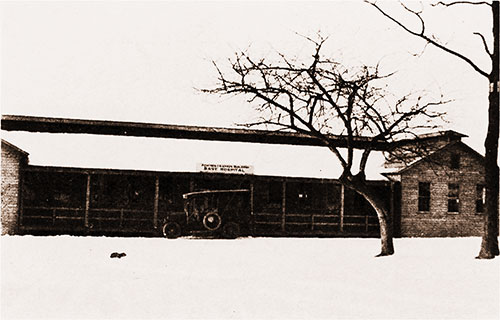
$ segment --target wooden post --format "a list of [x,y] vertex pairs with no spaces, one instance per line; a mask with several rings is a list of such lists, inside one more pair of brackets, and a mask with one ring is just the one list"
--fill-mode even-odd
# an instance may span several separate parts
[[90,202],[90,174],[87,174],[86,196],[85,204],[84,221],[84,225],[87,229],[89,225],[88,221]]
[[340,213],[340,232],[343,232],[344,217],[345,203],[344,205],[345,199],[345,189],[343,184],[341,184],[341,194]]
[[392,180],[390,186],[391,187],[390,200],[390,210],[391,224],[391,228],[393,232],[393,237],[394,235],[394,223],[395,217],[394,212],[395,208],[394,203],[394,196],[395,188],[394,183]]
[[255,235],[255,225],[254,206],[254,185],[253,180],[250,184],[250,206],[251,224],[252,236]]
[[282,212],[281,231],[284,232],[285,232],[286,212],[286,183],[284,180],[282,183]]
[[369,226],[369,217],[367,214],[365,217],[365,232],[368,232]]
[[154,206],[153,219],[153,223],[154,229],[157,229],[158,210],[159,208],[159,178],[160,177],[156,176],[155,183],[155,191]]
[[120,209],[120,224],[119,226],[121,230],[123,223],[123,221],[124,209]]
[[20,169],[19,176],[19,180],[18,199],[19,209],[18,222],[18,226],[16,232],[18,234],[19,230],[23,225],[23,220],[24,208],[23,210],[24,204],[23,196],[24,190],[24,171]]

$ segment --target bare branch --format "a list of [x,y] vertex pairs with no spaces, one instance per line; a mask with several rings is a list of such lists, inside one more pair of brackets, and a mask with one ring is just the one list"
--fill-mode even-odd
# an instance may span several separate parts
[[[365,0],[365,2],[371,5],[379,11],[383,15],[395,23],[408,33],[422,39],[440,49],[452,55],[457,57],[462,60],[468,64],[477,72],[481,75],[487,78],[489,77],[489,74],[483,70],[469,58],[462,54],[441,44],[431,37],[424,34],[425,28],[423,24],[420,32],[412,30],[408,27],[399,21],[382,9],[376,3]],[[423,21],[420,16],[420,15],[404,6],[403,6],[407,11],[415,15],[420,19],[421,23],[423,23]]]
[[491,7],[492,6],[490,2],[484,1],[475,2],[473,1],[455,1],[447,3],[440,1],[434,4],[431,4],[431,6],[438,6],[440,5],[448,7],[455,5],[467,4],[470,5],[486,5]]
[[[321,51],[324,42],[307,39],[314,42],[313,60],[307,65],[299,63],[278,53],[276,62],[269,62],[263,59],[255,59],[242,52],[236,53],[234,58],[230,61],[230,68],[227,75],[215,64],[218,75],[219,84],[217,88],[204,90],[204,92],[226,95],[245,95],[262,117],[258,121],[247,123],[247,127],[258,126],[269,126],[278,131],[290,130],[315,137],[333,152],[343,167],[342,179],[364,179],[364,171],[370,154],[380,142],[388,142],[417,130],[436,126],[429,121],[441,118],[442,114],[429,109],[444,102],[443,101],[429,102],[422,96],[413,97],[412,93],[395,100],[381,84],[394,73],[379,75],[379,67],[362,66],[355,68],[346,68],[333,59],[322,56]],[[361,140],[363,152],[359,166],[359,172],[355,177],[351,172],[354,162],[354,149],[359,148]],[[344,137],[342,147],[347,151],[346,155],[340,153],[338,145],[331,139],[332,135]]]
[[488,45],[485,38],[482,34],[478,32],[474,32],[473,34],[479,36],[481,38],[484,48],[484,49],[488,55],[492,58],[493,58],[493,54],[489,49]]
[[424,35],[425,31],[425,23],[422,17],[421,16],[422,11],[418,11],[412,10],[408,7],[402,2],[400,0],[400,5],[407,11],[411,13],[419,19],[421,27],[421,32],[420,30],[419,35]]

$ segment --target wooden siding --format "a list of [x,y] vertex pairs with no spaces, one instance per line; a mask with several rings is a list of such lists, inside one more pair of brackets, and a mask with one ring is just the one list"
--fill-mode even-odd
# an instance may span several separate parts
[[[364,199],[350,190],[343,191],[338,181],[329,179],[316,179],[215,174],[129,171],[46,167],[29,166],[24,170],[26,178],[23,197],[24,211],[22,218],[23,231],[30,232],[40,230],[58,233],[92,234],[125,233],[142,233],[160,236],[162,227],[167,221],[185,216],[184,212],[182,194],[192,191],[224,189],[245,189],[252,190],[248,195],[247,215],[251,225],[246,228],[247,235],[288,236],[300,235],[305,236],[378,236],[378,221],[374,212]],[[381,190],[381,194],[390,195],[390,185],[385,182],[371,182],[373,187]]]

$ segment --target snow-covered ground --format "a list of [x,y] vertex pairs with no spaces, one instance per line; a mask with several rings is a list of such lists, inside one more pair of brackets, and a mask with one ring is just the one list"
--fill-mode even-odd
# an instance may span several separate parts
[[[1,319],[36,318],[146,319],[150,318],[167,319],[203,318],[222,319],[278,319],[352,318],[356,319],[391,318],[479,319],[499,317],[499,260],[476,260],[480,242],[480,238],[434,239],[396,239],[396,255],[382,258],[373,258],[378,252],[379,241],[375,239],[334,239],[252,238],[233,240],[220,240],[137,238],[3,236],[1,242]],[[126,256],[120,259],[110,259],[111,252],[125,252]]]

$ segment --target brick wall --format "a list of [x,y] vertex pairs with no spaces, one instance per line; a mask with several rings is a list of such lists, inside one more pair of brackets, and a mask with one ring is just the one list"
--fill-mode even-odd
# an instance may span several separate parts
[[[443,237],[466,236],[481,236],[483,228],[484,216],[476,213],[476,184],[484,184],[484,168],[479,157],[460,142],[434,154],[429,158],[430,162],[421,162],[401,174],[401,235],[409,237]],[[418,188],[419,182],[430,182],[430,212],[418,212]],[[448,183],[459,183],[459,213],[448,212]],[[453,153],[460,154],[460,169],[451,169],[450,160]]]
[[19,195],[20,168],[26,161],[26,154],[14,147],[2,141],[1,148],[1,217],[2,235],[9,234],[15,234],[18,229]]

